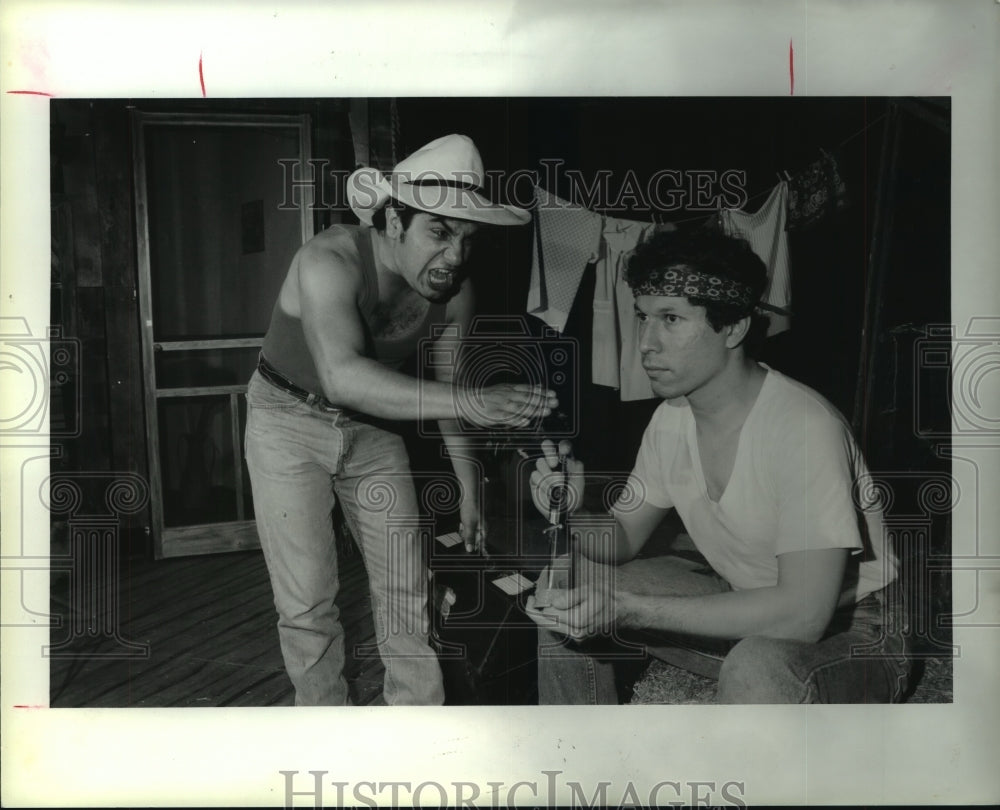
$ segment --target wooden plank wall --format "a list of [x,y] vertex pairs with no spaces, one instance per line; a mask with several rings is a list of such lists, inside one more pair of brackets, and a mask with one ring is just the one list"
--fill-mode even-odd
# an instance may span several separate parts
[[129,471],[147,469],[140,355],[140,336],[136,294],[134,208],[132,199],[131,154],[128,112],[123,103],[102,101],[95,109],[94,128],[95,175],[98,205],[97,229],[96,236],[100,249],[107,343],[108,416],[111,469]]
[[[146,470],[137,316],[134,305],[135,281],[134,234],[131,202],[129,133],[124,101],[76,101],[52,103],[52,199],[67,207],[72,224],[73,246],[71,261],[66,263],[60,280],[61,324],[64,336],[80,341],[79,374],[75,382],[81,390],[80,437],[60,442],[64,454],[59,466],[77,472],[142,472]],[[104,495],[96,489],[86,493],[85,511],[102,512]],[[148,525],[148,512],[122,518],[126,526]]]

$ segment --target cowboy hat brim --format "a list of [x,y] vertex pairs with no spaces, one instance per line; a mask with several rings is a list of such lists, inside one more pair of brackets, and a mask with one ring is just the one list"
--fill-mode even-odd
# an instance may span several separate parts
[[379,171],[368,168],[361,168],[352,173],[347,184],[348,198],[351,208],[360,221],[371,226],[373,214],[384,206],[390,197],[419,210],[449,217],[502,226],[523,225],[530,221],[530,212],[522,208],[493,203],[474,189],[444,185],[415,184],[395,178],[392,182]]
[[442,185],[425,185],[400,182],[392,184],[391,196],[399,201],[420,211],[470,221],[503,226],[523,225],[529,222],[531,217],[530,211],[517,207],[494,203],[482,195],[475,189]]

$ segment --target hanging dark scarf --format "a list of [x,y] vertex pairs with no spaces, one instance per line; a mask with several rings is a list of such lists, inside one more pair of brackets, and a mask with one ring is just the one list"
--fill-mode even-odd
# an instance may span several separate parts
[[841,176],[836,158],[822,149],[822,157],[809,166],[793,175],[789,180],[789,191],[786,230],[806,227],[815,223],[824,217],[847,207],[848,202],[846,186]]

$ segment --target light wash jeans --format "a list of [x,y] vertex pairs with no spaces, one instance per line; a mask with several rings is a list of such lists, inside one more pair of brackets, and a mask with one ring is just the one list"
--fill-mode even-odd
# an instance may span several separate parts
[[257,527],[272,586],[278,617],[278,632],[286,669],[295,689],[295,705],[345,705],[350,701],[343,672],[345,661],[344,635],[335,601],[339,585],[332,511],[338,499],[351,531],[361,551],[369,579],[377,644],[385,669],[383,696],[387,704],[440,705],[445,697],[437,656],[428,643],[427,576],[419,511],[405,446],[400,436],[321,404],[304,402],[263,379],[256,371],[248,384],[246,456],[251,478]]
[[[719,680],[716,703],[735,704],[834,703],[897,703],[905,691],[910,665],[901,614],[902,604],[897,586],[892,585],[865,597],[859,603],[836,610],[825,637],[815,643],[750,636],[735,643],[690,637],[672,637],[665,634],[633,633],[607,638],[597,638],[578,644],[539,626],[539,704],[602,704],[619,702],[621,684],[616,678],[630,663],[649,655]],[[654,593],[650,583],[657,580],[656,591],[689,596],[722,592],[730,588],[720,577],[673,566],[669,557],[635,561],[622,566],[635,592]]]

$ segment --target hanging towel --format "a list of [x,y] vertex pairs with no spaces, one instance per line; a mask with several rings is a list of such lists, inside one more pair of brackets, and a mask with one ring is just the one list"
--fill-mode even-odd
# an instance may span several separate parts
[[783,181],[776,186],[759,210],[752,214],[741,211],[724,209],[721,213],[723,231],[729,235],[740,236],[748,241],[753,250],[766,265],[768,276],[768,284],[762,300],[766,305],[782,310],[785,314],[768,311],[770,322],[767,335],[771,336],[788,329],[790,325],[791,289],[786,227],[788,184]]
[[572,204],[537,186],[535,217],[536,237],[534,243],[531,276],[527,305],[527,312],[543,320],[547,325],[561,333],[564,328],[586,266],[596,259],[600,244],[602,220],[601,216],[582,207]]
[[642,365],[639,350],[639,323],[634,314],[634,299],[625,278],[625,268],[628,257],[635,247],[655,232],[658,226],[653,223],[639,222],[609,217],[604,221],[602,247],[596,266],[596,279],[593,315],[592,383],[620,389],[621,401],[647,399],[655,396]]

